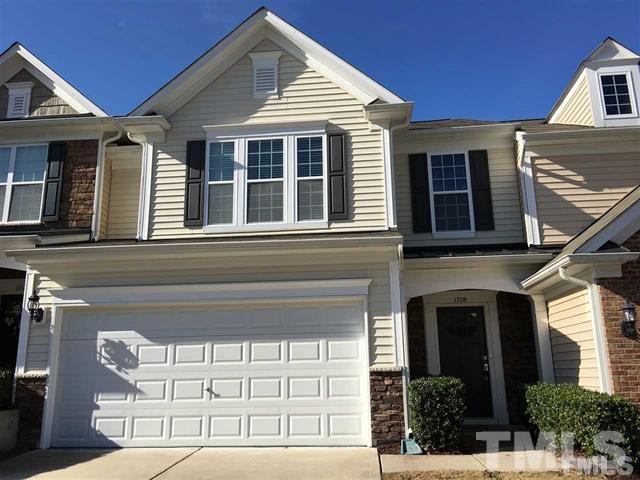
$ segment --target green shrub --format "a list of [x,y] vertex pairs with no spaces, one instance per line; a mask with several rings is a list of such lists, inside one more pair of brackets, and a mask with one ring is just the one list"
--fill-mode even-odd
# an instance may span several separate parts
[[13,384],[13,372],[8,369],[0,369],[0,410],[5,410],[10,408],[12,404],[11,400]]
[[617,396],[593,391],[571,384],[537,384],[526,387],[527,414],[532,425],[540,432],[548,432],[553,437],[549,439],[557,446],[561,445],[562,434],[573,433],[577,449],[588,455],[600,454],[594,443],[594,436],[599,432],[619,432],[625,440],[619,445],[635,463],[640,459],[640,409],[627,400]]
[[462,444],[462,431],[461,426],[463,414],[466,409],[465,400],[465,387],[461,380],[453,377],[427,377],[414,380],[409,384],[409,405],[411,412],[411,428],[419,444],[427,451],[448,452],[460,451]]

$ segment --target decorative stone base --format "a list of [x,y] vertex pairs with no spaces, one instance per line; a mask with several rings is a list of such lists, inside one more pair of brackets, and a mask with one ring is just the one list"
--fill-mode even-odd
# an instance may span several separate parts
[[47,376],[43,374],[38,375],[29,375],[21,376],[16,379],[16,388],[15,403],[20,412],[18,443],[19,448],[37,448],[40,438],[42,423],[44,401],[47,385]]
[[402,373],[401,369],[372,369],[370,373],[372,433],[373,445],[378,446],[386,443],[399,442],[404,436],[404,407]]

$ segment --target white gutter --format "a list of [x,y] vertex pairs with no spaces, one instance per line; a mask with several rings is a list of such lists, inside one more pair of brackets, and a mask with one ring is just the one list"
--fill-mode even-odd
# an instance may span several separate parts
[[97,241],[99,234],[100,219],[101,215],[102,196],[103,194],[102,187],[104,175],[104,165],[106,153],[106,148],[107,144],[117,141],[121,138],[123,132],[120,126],[114,121],[110,122],[117,128],[118,133],[106,139],[101,139],[99,143],[98,156],[96,170],[95,192],[94,196],[92,225],[91,238],[92,241]]
[[571,276],[566,273],[566,267],[559,267],[558,272],[559,276],[564,280],[582,287],[586,289],[588,294],[590,304],[593,333],[600,374],[600,390],[606,393],[612,393],[612,385],[609,367],[607,347],[605,341],[606,335],[604,331],[604,325],[601,316],[601,306],[599,300],[598,286],[594,283]]

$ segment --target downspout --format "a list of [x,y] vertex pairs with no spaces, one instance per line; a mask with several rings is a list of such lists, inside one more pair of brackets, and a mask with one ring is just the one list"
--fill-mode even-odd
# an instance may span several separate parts
[[107,144],[115,142],[121,138],[123,132],[120,126],[115,121],[108,119],[109,122],[117,129],[118,133],[108,138],[100,140],[98,159],[96,167],[96,183],[95,188],[96,193],[94,196],[91,241],[97,241],[99,234],[100,219],[101,215],[102,195],[102,188],[104,173],[104,167],[103,169],[106,153],[106,148]]
[[[388,151],[388,168],[385,170],[389,178],[387,184],[386,193],[391,199],[393,207],[391,222],[389,222],[390,218],[389,212],[387,209],[387,219],[386,224],[388,228],[397,229],[397,206],[395,192],[394,156],[393,139],[393,135],[395,130],[406,127],[410,123],[410,119],[407,115],[407,118],[397,125],[388,128],[388,140],[387,138],[388,149],[384,146],[385,135],[383,130],[383,158],[387,156],[385,150]],[[388,198],[386,204],[389,204]]]
[[612,393],[612,386],[609,368],[606,345],[604,341],[605,337],[601,315],[600,305],[598,298],[597,286],[590,282],[571,276],[566,273],[566,267],[559,267],[558,272],[561,279],[580,286],[587,289],[592,315],[592,322],[596,352],[600,374],[600,382],[601,390],[606,393]]
[[147,240],[147,229],[145,225],[146,219],[146,212],[148,205],[150,191],[148,192],[151,180],[150,178],[151,172],[148,171],[148,163],[147,159],[148,155],[148,148],[152,148],[148,141],[139,139],[134,135],[127,131],[127,136],[129,140],[141,146],[141,166],[140,189],[138,208],[138,217],[136,239],[138,241]]

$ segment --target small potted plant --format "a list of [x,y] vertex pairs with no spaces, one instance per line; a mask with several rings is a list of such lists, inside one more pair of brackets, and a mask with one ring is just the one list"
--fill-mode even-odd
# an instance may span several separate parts
[[19,418],[19,412],[15,407],[12,402],[13,372],[7,369],[0,369],[0,455],[15,449],[17,445],[17,441]]

